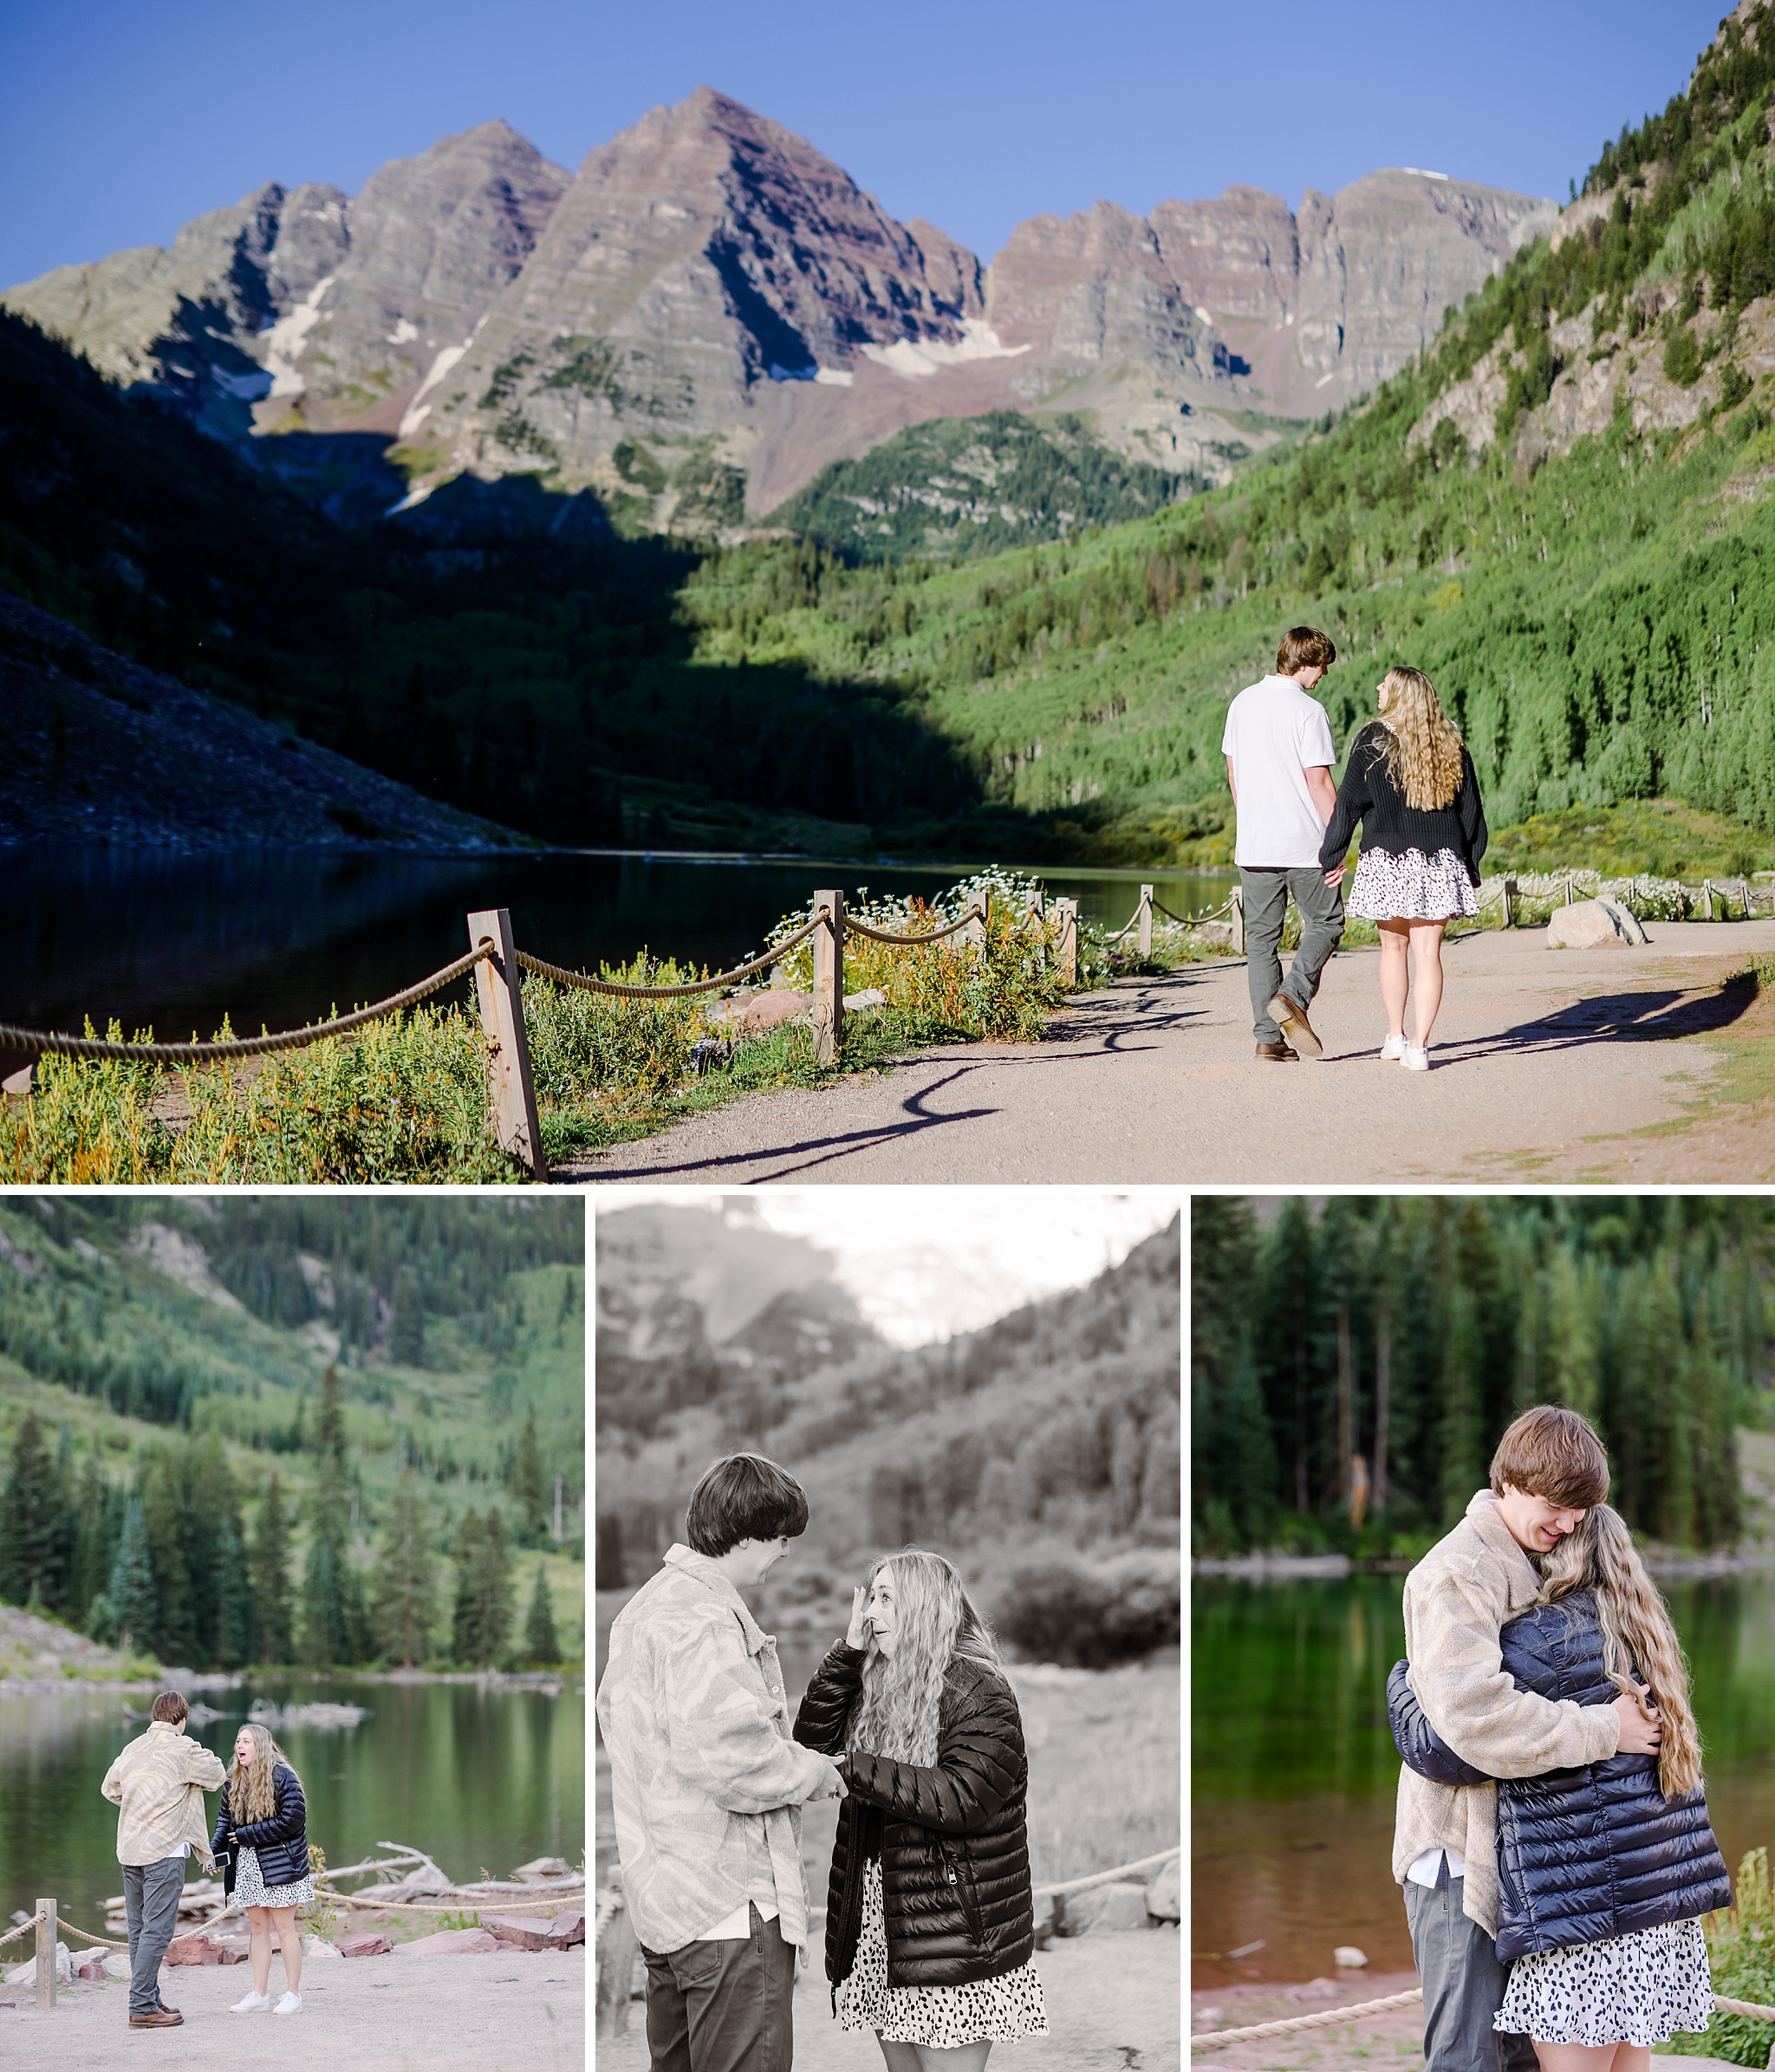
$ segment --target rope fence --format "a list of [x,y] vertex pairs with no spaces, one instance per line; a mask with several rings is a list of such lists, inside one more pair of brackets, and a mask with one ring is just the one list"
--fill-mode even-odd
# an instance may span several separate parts
[[[1345,2023],[1421,2002],[1424,1990],[1420,1986],[1400,1993],[1343,2008],[1230,2030],[1210,2031],[1191,2037],[1192,2050],[1211,2050],[1238,2043],[1284,2035]],[[1775,2023],[1775,2007],[1765,2006],[1713,1995],[1713,2003],[1717,2011]]]
[[1054,1896],[1086,1890],[1103,1884],[1122,1880],[1142,1871],[1154,1871],[1180,1857],[1180,1846],[1102,1872],[1073,1880],[1034,1887],[1031,1893],[1034,1897]]

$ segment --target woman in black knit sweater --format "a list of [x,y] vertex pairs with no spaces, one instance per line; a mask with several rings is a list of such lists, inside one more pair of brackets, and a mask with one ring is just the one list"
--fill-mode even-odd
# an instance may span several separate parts
[[[1381,985],[1388,1030],[1379,1055],[1417,1072],[1429,1069],[1428,1042],[1443,992],[1440,949],[1448,919],[1478,913],[1479,865],[1487,845],[1487,829],[1471,757],[1427,676],[1414,668],[1396,667],[1376,687],[1380,718],[1362,728],[1354,741],[1319,857],[1329,885],[1342,882],[1349,841],[1361,823],[1361,853],[1347,901],[1348,912],[1377,921],[1381,937]],[[1408,1042],[1404,1025],[1409,978],[1415,975],[1415,1040]]]

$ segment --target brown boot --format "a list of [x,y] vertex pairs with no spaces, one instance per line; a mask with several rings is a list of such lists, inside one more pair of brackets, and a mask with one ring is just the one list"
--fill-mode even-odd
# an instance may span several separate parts
[[1297,1053],[1284,1042],[1278,1041],[1272,1042],[1257,1042],[1255,1049],[1256,1056],[1259,1061],[1279,1062],[1297,1062]]
[[146,2013],[140,2015],[132,2014],[129,2017],[129,2025],[134,2027],[165,2027],[182,2025],[182,2015],[159,2006]]
[[179,2017],[179,2010],[170,2006],[162,2000],[158,2003],[159,2010],[161,2013],[176,2017]]
[[1278,1023],[1284,1039],[1292,1042],[1297,1052],[1316,1059],[1323,1057],[1323,1045],[1310,1024],[1304,1010],[1284,993],[1279,992],[1269,1002],[1269,1012]]

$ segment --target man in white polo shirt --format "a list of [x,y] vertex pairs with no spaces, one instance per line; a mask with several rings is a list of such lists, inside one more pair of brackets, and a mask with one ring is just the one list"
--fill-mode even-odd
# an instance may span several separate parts
[[[1258,1059],[1275,1062],[1323,1055],[1306,1014],[1343,929],[1343,893],[1326,883],[1318,854],[1337,796],[1330,770],[1335,757],[1329,718],[1311,692],[1336,658],[1330,636],[1310,627],[1295,627],[1284,636],[1278,649],[1275,672],[1240,692],[1229,706],[1222,744],[1238,817],[1235,856],[1242,887],[1248,977]],[[1291,896],[1301,916],[1303,934],[1284,981],[1278,947],[1287,905]]]

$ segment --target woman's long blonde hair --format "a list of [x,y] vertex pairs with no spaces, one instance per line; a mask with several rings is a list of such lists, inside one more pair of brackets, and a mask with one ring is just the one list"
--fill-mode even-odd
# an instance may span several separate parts
[[237,1826],[268,1819],[275,1811],[275,1767],[280,1762],[295,1771],[269,1730],[256,1722],[248,1722],[245,1730],[254,1741],[255,1755],[251,1764],[243,1765],[236,1756],[229,1772],[228,1790],[231,1820]]
[[1400,666],[1390,669],[1379,687],[1388,691],[1382,757],[1393,780],[1403,794],[1408,805],[1415,810],[1435,810],[1447,807],[1458,794],[1463,776],[1463,742],[1460,733],[1447,717],[1428,678],[1416,668]]
[[1687,1664],[1664,1601],[1643,1567],[1623,1518],[1605,1503],[1589,1508],[1580,1523],[1543,1562],[1542,1601],[1551,1602],[1580,1588],[1593,1592],[1603,1639],[1605,1672],[1619,1691],[1632,1696],[1635,1691],[1630,1673],[1637,1669],[1657,1706],[1662,1731],[1658,1763],[1660,1789],[1666,1798],[1683,1798],[1699,1789],[1701,1780],[1701,1747],[1690,1702]]
[[848,1744],[854,1749],[922,1766],[933,1763],[937,1753],[940,1705],[946,1675],[954,1660],[970,1660],[1003,1676],[1003,1664],[990,1629],[973,1608],[952,1563],[936,1553],[908,1548],[876,1563],[868,1575],[870,1591],[883,1568],[890,1571],[894,1587],[896,1621],[894,1654],[884,1657],[871,1637],[863,1666],[861,1694],[852,1717]]

